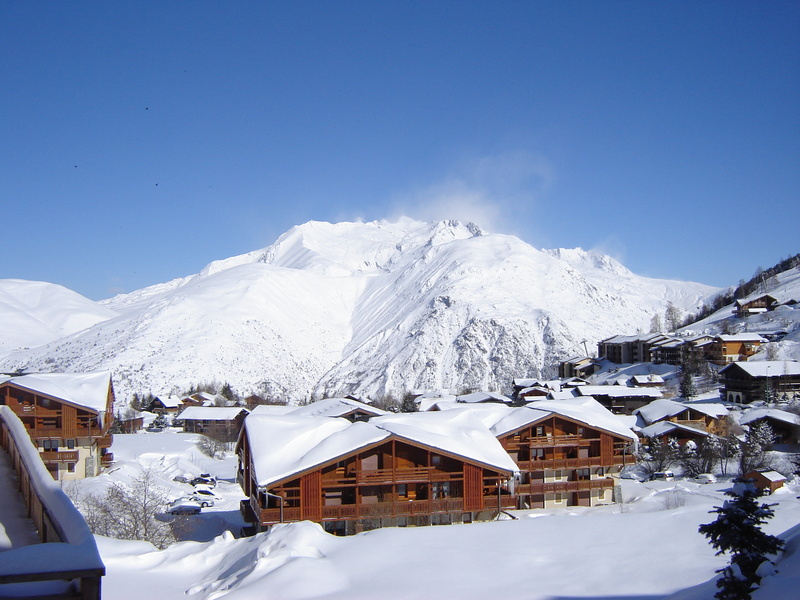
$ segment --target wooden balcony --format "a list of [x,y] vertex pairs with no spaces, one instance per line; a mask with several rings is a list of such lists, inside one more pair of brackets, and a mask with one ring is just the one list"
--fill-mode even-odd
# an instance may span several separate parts
[[108,448],[112,446],[113,440],[113,434],[109,434],[97,440],[97,448]]
[[[322,520],[343,520],[421,516],[435,514],[458,512],[464,512],[464,501],[460,498],[446,498],[434,500],[414,500],[355,505],[357,504],[330,505],[322,507]],[[271,508],[260,511],[261,524],[272,524],[281,522],[281,508]],[[299,521],[301,517],[301,508],[283,507],[283,522]],[[502,496],[501,507],[514,507],[514,496]],[[488,508],[494,507],[494,498],[485,499]]]
[[100,460],[102,465],[108,465],[114,462],[114,457],[113,453],[108,453],[101,455]]
[[591,457],[587,458],[573,458],[551,459],[545,459],[530,461],[516,461],[521,471],[541,471],[547,469],[568,469],[598,467],[605,466],[602,457]]
[[386,469],[346,472],[343,468],[324,474],[322,478],[328,485],[380,485],[385,484],[442,481],[449,481],[463,478],[463,471],[448,472],[442,471],[434,467],[420,467],[416,468]]
[[527,484],[519,484],[515,486],[515,493],[519,495],[526,494],[541,494],[563,492],[574,492],[601,489],[610,489],[614,487],[614,480],[610,478],[591,480],[544,482]]
[[549,447],[572,446],[581,445],[581,443],[588,444],[591,440],[585,439],[578,435],[559,435],[531,437],[528,441],[531,447]]
[[40,453],[42,461],[46,463],[61,462],[77,462],[78,458],[78,451],[44,451]]

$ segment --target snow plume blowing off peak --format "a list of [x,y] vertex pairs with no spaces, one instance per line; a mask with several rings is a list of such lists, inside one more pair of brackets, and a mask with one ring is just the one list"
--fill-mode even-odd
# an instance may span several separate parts
[[0,371],[112,371],[119,399],[138,393],[179,393],[202,382],[229,382],[239,394],[256,393],[293,402],[325,396],[354,394],[369,398],[398,397],[413,389],[479,389],[508,391],[514,377],[553,375],[557,361],[583,352],[582,342],[649,327],[653,314],[663,314],[668,300],[683,310],[692,310],[716,289],[699,284],[650,279],[635,275],[611,259],[582,251],[540,251],[511,235],[486,233],[473,223],[451,220],[428,223],[403,217],[395,221],[325,223],[311,222],[291,228],[269,247],[209,264],[200,273],[104,301],[108,316],[39,347],[17,350],[0,359]]

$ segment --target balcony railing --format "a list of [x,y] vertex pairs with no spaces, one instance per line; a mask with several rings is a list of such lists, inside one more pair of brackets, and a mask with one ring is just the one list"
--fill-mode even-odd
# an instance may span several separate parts
[[539,494],[563,492],[572,492],[585,491],[597,489],[609,489],[614,487],[614,480],[610,478],[591,480],[546,482],[523,484],[517,484],[515,487],[515,494]]
[[549,447],[556,446],[571,446],[578,445],[582,442],[588,443],[590,440],[582,438],[582,436],[573,434],[569,434],[565,435],[536,436],[529,438],[529,442],[532,447],[543,446]]
[[329,483],[344,484],[375,485],[397,483],[405,483],[455,480],[463,477],[463,471],[446,472],[433,467],[419,467],[416,468],[382,469],[345,472],[343,468],[332,471],[323,475],[323,480]]
[[40,455],[43,462],[76,462],[78,459],[78,451],[41,451]]

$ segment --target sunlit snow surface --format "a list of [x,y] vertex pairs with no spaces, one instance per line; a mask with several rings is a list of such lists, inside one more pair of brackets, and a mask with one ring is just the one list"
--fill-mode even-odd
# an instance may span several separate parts
[[[333,537],[311,522],[288,524],[251,538],[235,539],[229,532],[206,542],[181,542],[161,552],[144,543],[101,539],[97,540],[108,571],[103,584],[103,597],[109,600],[143,597],[165,599],[309,599],[436,598],[548,600],[600,599],[651,600],[655,599],[710,600],[715,592],[714,571],[726,563],[697,531],[697,526],[715,518],[709,511],[722,502],[729,483],[702,485],[678,479],[671,482],[640,483],[628,480],[621,481],[625,502],[609,506],[512,512],[519,519],[467,525],[382,529],[344,538]],[[190,434],[119,435],[113,450],[125,459],[120,472],[160,464],[167,481],[173,473],[209,471],[230,481],[235,469],[235,460],[214,461],[196,453]],[[777,575],[766,579],[755,600],[796,600],[799,559],[796,550],[800,538],[791,539]],[[765,527],[772,534],[784,533],[800,524],[799,485],[792,484],[766,500],[775,504],[775,516]],[[239,526],[231,509],[238,497],[234,485],[224,480],[217,489],[226,498],[222,506],[204,510],[195,520],[231,518],[231,530]]]

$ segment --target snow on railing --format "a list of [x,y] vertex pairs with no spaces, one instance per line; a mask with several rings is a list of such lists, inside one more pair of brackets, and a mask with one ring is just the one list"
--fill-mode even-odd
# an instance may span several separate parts
[[0,440],[18,476],[20,491],[25,501],[29,517],[34,524],[43,543],[20,547],[3,552],[0,564],[0,592],[13,591],[22,595],[30,595],[31,590],[49,595],[76,594],[86,600],[100,598],[100,579],[106,572],[93,536],[82,516],[47,470],[24,425],[9,407],[0,405]]

